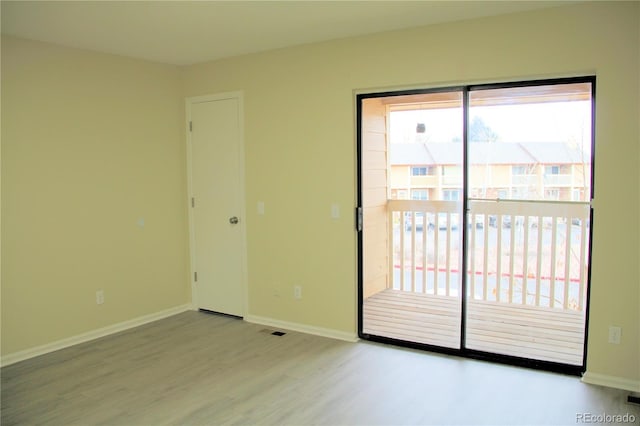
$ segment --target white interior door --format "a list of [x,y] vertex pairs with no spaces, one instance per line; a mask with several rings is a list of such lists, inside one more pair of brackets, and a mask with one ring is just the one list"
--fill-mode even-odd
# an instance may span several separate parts
[[245,256],[243,208],[244,192],[242,165],[241,100],[239,93],[228,96],[192,98],[186,102],[190,129],[191,209],[191,256],[194,302],[197,308],[238,316],[244,316],[245,284],[244,264]]

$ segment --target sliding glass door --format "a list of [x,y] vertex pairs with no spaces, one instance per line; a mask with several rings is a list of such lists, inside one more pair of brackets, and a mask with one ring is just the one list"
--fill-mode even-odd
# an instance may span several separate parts
[[462,277],[462,191],[463,185],[462,92],[455,90],[363,99],[361,111],[361,164],[364,178],[362,182],[363,231],[363,333],[383,338],[456,349],[460,349]]
[[359,204],[360,208],[359,259],[359,334],[364,338],[522,364],[575,371],[583,369],[588,291],[592,174],[593,78],[580,78],[392,93],[358,95]]
[[572,365],[582,365],[583,361],[589,257],[592,139],[592,84],[588,82],[478,88],[469,92],[468,182],[468,222],[466,332],[465,346],[469,349]]

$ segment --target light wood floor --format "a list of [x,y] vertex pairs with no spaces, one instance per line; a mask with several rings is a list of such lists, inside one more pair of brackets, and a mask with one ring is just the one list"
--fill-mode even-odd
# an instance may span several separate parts
[[292,332],[280,337],[264,332],[265,328],[238,320],[199,312],[187,312],[145,326],[1,368],[1,425],[217,425],[222,424],[261,425],[504,424],[576,424],[576,413],[633,414],[640,419],[640,408],[625,403],[626,393],[584,384],[577,378],[363,342],[351,343]]
[[[579,312],[472,300],[468,302],[466,344],[468,348],[496,353],[581,366],[582,360],[585,324],[583,314]],[[365,300],[363,312],[365,333],[404,340],[453,348],[460,348],[460,300],[450,297],[426,295],[389,289],[376,294]]]

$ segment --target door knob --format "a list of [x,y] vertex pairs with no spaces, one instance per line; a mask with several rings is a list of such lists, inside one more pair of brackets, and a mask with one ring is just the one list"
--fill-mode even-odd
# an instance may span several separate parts
[[237,224],[239,221],[238,217],[234,216],[234,217],[229,218],[229,223],[232,224]]

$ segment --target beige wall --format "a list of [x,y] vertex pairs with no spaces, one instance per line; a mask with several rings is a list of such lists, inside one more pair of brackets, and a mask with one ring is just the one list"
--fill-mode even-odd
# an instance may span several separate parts
[[[2,37],[2,355],[11,354],[187,303],[190,297],[188,288],[185,208],[186,190],[183,145],[184,108],[179,70],[173,67]],[[105,304],[98,306],[95,300],[95,291],[104,289]],[[144,219],[144,228],[138,225],[139,219]]]
[[[351,333],[356,331],[356,242],[352,210],[356,203],[354,91],[431,86],[590,74],[597,74],[596,170],[592,289],[588,355],[588,371],[640,381],[640,270],[638,266],[640,233],[639,66],[640,4],[603,2],[462,22],[304,46],[233,58],[184,68],[181,75],[172,67],[16,40],[2,42],[2,354],[11,353],[187,302],[188,298],[184,169],[182,97],[237,90],[245,91],[245,131],[250,314]],[[608,325],[622,326],[622,344],[607,344]],[[97,288],[104,288],[107,302],[98,308],[93,300]],[[331,219],[331,203],[341,204],[341,219]],[[303,300],[293,299],[293,285],[303,285]],[[265,201],[265,216],[256,215],[256,202]],[[144,216],[145,228],[135,225]]]
[[[356,249],[351,208],[355,206],[355,145],[354,90],[418,87],[592,74],[597,74],[596,212],[594,222],[593,273],[588,358],[588,371],[640,381],[639,268],[639,195],[638,62],[639,3],[588,3],[515,15],[475,20],[323,43],[222,60],[187,68],[184,73],[186,96],[235,90],[245,90],[249,276],[249,301],[251,314],[350,332],[356,331]],[[621,325],[624,338],[620,345],[607,344],[608,325]],[[341,203],[343,215],[339,221],[329,219],[329,208],[332,201]],[[292,296],[292,285],[304,285],[304,299],[296,301]],[[254,211],[257,200],[266,202],[267,214],[259,218]],[[620,203],[621,187],[626,188],[624,206]]]

